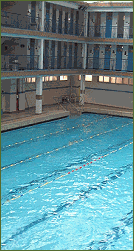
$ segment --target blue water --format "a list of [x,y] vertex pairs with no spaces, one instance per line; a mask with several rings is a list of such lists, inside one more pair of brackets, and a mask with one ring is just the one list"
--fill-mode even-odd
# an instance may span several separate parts
[[133,250],[133,143],[133,123],[132,119],[93,114],[84,114],[76,119],[72,119],[66,118],[11,131],[2,133],[1,138],[1,197],[2,201],[1,210],[1,249],[4,250],[116,250]]

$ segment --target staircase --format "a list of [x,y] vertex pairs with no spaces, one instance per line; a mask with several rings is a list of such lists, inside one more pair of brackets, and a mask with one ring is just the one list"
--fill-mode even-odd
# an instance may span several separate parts
[[70,118],[75,118],[81,116],[83,110],[83,106],[82,108],[79,104],[77,106],[76,103],[74,104],[69,101],[68,102],[67,106],[66,106],[68,111],[70,111]]
[[[68,117],[73,118],[79,117],[82,114],[83,110],[83,106],[79,104],[79,102],[76,103],[76,99],[75,101],[72,99],[68,97],[70,96],[64,96],[62,97],[53,97],[56,102],[58,105],[58,110],[61,107],[63,110],[68,111],[70,112],[70,116]],[[61,102],[62,99],[62,104]]]

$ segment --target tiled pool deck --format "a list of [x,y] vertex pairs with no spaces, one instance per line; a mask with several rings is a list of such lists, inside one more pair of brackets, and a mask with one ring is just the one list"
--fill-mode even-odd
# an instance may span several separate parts
[[[60,105],[59,109],[57,105],[53,105],[51,106],[43,106],[43,109],[42,114],[35,114],[35,107],[31,108],[28,110],[10,113],[3,113],[1,116],[1,131],[3,132],[9,130],[15,129],[17,128],[35,124],[60,118],[65,117],[70,115],[70,111],[65,111]],[[112,107],[103,105],[89,104],[85,104],[83,108],[83,112],[95,113],[102,114],[106,114],[110,115],[128,117],[133,118],[133,110],[131,109],[122,108],[116,107]]]

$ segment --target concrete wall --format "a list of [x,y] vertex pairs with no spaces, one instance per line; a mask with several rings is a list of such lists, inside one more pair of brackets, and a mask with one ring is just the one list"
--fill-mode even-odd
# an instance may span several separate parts
[[2,108],[3,112],[11,112],[16,111],[16,79],[8,79],[6,80],[2,80],[1,83],[1,89],[2,93],[1,97],[2,101],[1,99]]
[[58,80],[56,81],[44,82],[43,85],[42,103],[43,105],[50,104],[55,104],[56,102],[54,98],[52,97],[59,97],[61,102],[62,100],[62,96],[66,95],[70,95],[70,79],[69,79],[65,81],[60,81],[58,76]]
[[85,82],[85,103],[89,103],[105,105],[118,107],[131,108],[132,110],[133,106],[133,87],[132,85],[118,84],[108,83],[104,83],[98,82],[98,78],[97,76],[93,76],[92,82]]

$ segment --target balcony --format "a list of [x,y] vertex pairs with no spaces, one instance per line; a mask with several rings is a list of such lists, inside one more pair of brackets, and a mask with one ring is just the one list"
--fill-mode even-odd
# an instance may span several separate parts
[[3,11],[1,11],[1,26],[6,27],[13,28],[26,29],[31,30],[35,30],[39,31],[40,18],[38,17],[33,17],[30,15],[26,15],[24,16],[20,14],[14,13]]
[[123,38],[127,39],[131,38],[132,40],[133,36],[133,28],[126,26],[122,27],[116,26],[109,26],[107,29],[107,26],[97,25],[99,26],[89,26],[88,33],[88,37],[103,38]]
[[22,55],[10,55],[12,54],[4,56],[2,54],[1,59],[1,71],[17,71],[34,70],[39,70],[38,64],[39,66],[39,56],[37,55],[38,56]]
[[[43,62],[43,69],[39,69],[39,55],[29,56],[31,55],[11,55],[3,56],[2,54],[1,59],[1,66],[2,66],[1,70],[4,71],[27,71],[42,70],[61,69],[65,69],[69,70],[73,69],[75,70],[80,69],[84,69],[84,61],[85,61],[84,57],[77,57],[77,58],[71,55],[69,56],[46,57],[45,55]],[[93,57],[91,58],[86,58],[86,69],[102,70],[111,71],[132,72],[133,72],[133,60],[124,59],[121,61],[117,59],[101,58],[97,58]]]

